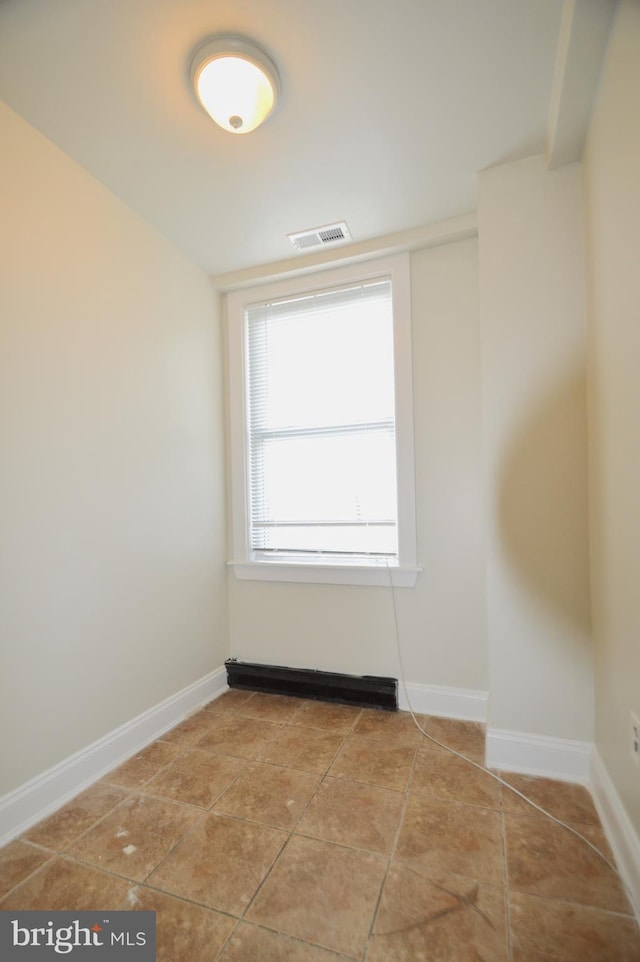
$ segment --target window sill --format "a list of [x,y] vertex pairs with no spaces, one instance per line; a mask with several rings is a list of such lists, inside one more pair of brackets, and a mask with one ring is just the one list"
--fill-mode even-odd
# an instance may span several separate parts
[[377,564],[352,564],[279,561],[257,561],[239,562],[231,561],[226,564],[232,568],[237,579],[268,581],[390,587],[414,587],[421,567]]

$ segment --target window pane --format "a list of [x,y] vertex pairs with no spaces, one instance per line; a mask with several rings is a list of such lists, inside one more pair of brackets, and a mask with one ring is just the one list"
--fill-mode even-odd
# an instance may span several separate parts
[[347,527],[333,528],[329,527],[291,528],[285,526],[269,529],[266,534],[263,550],[273,550],[304,553],[313,552],[322,552],[336,554],[361,555],[366,554],[395,556],[397,552],[397,533],[395,527],[374,528],[366,527]]
[[[267,440],[261,445],[263,482],[254,493],[252,511],[253,521],[286,522],[396,522],[396,482],[394,437],[390,431],[372,431],[359,434],[325,435],[310,438],[300,437]],[[262,528],[256,528],[254,547],[264,544]],[[311,540],[303,546],[313,549],[313,529],[309,529]],[[296,546],[301,547],[298,537]]]
[[278,317],[276,306],[265,309],[261,318],[250,320],[251,393],[259,405],[251,412],[265,429],[276,430],[286,427],[315,426],[380,420],[394,417],[393,335],[389,284],[383,298],[355,300],[330,310],[321,304],[316,311],[293,317]]
[[251,544],[254,549],[297,551],[397,554],[397,514],[393,332],[390,282],[384,281],[248,308],[249,424]]

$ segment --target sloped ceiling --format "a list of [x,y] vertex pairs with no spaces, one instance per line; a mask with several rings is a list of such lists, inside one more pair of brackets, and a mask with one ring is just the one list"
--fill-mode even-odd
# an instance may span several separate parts
[[[0,97],[209,272],[217,274],[293,256],[286,233],[346,219],[356,242],[475,210],[475,172],[487,166],[543,151],[563,9],[558,0],[262,0],[0,0]],[[281,71],[282,91],[277,112],[257,132],[239,138],[217,128],[197,105],[187,77],[192,50],[205,38],[220,33],[238,33],[254,39],[269,52]]]

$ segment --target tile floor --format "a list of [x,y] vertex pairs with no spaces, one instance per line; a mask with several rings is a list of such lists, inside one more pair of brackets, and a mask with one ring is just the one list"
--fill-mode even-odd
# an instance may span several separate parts
[[[233,690],[225,693],[0,852],[0,909],[142,909],[157,911],[159,962],[486,962],[639,962],[640,936],[618,878],[589,848],[483,774],[421,737],[409,716]],[[579,786],[509,775],[509,781],[608,851],[589,793]],[[479,724],[424,717],[426,730],[477,760],[484,756],[484,734]]]

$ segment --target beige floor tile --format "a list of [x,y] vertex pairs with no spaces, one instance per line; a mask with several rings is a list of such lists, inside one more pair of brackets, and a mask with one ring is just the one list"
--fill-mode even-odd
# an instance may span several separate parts
[[584,836],[611,862],[615,863],[615,858],[612,852],[603,830],[600,824],[580,823],[575,823],[570,827]]
[[537,898],[515,892],[510,896],[510,916],[513,936],[514,962],[537,962],[542,959],[560,962],[638,962],[640,958],[640,935],[635,919],[565,902]]
[[9,891],[22,882],[37,869],[45,863],[51,856],[49,852],[45,852],[30,845],[21,840],[15,840],[0,850],[0,898],[4,897]]
[[296,726],[315,728],[342,733],[346,733],[350,731],[361,715],[361,709],[357,707],[313,700],[303,701],[299,709],[293,717],[291,723]]
[[[540,952],[533,948],[529,948],[524,951],[516,947],[512,947],[512,962],[557,962],[554,958]],[[564,962],[570,962],[570,960],[564,960]]]
[[456,874],[486,882],[501,884],[504,876],[504,862],[501,814],[492,810],[410,794],[399,837],[396,852],[397,859],[424,875],[440,872],[444,874]]
[[386,859],[376,855],[345,848],[323,841],[293,836],[249,910],[246,917],[288,935],[317,944],[325,948],[357,958],[363,953],[386,869]]
[[501,810],[501,785],[488,775],[482,772],[459,757],[446,752],[427,751],[418,753],[411,781],[410,790],[421,794]]
[[254,696],[255,692],[238,689],[229,689],[222,694],[205,705],[204,709],[208,711],[217,712],[233,712],[247,701]]
[[386,855],[390,854],[395,838],[404,802],[404,795],[390,790],[345,779],[327,777],[321,785],[296,829],[297,834],[306,835]]
[[343,962],[345,957],[298,940],[242,921],[237,928],[221,956],[218,962]]
[[349,736],[330,769],[331,775],[347,778],[399,791],[406,791],[415,755],[415,748],[386,743],[383,739],[377,736],[357,735],[353,734]]
[[287,834],[280,830],[215,814],[207,814],[191,833],[182,841],[149,878],[148,884],[175,895],[233,915],[240,915],[246,908],[287,839]]
[[229,715],[220,715],[216,726],[196,743],[197,747],[218,753],[253,760],[279,730],[277,725],[267,722],[239,716],[234,713]]
[[128,798],[108,816],[68,849],[69,854],[93,865],[137,881],[142,881],[193,825],[201,813],[196,809],[166,801],[134,795]]
[[161,736],[160,741],[178,746],[191,745],[205,734],[217,724],[216,716],[211,712],[202,710],[190,716],[178,725]]
[[508,957],[504,891],[502,887],[461,877],[435,874],[432,878],[396,862],[391,865],[385,884],[373,934],[366,957],[367,962],[416,962],[421,959],[437,962],[507,962]]
[[192,748],[185,751],[173,762],[144,786],[145,794],[165,797],[176,801],[209,809],[245,768],[247,764],[246,760],[223,755],[219,755],[197,748]]
[[260,693],[256,693],[252,698],[241,705],[238,709],[238,713],[244,716],[278,723],[288,723],[299,709],[302,703],[300,699],[281,695]]
[[297,822],[309,801],[320,784],[320,776],[306,772],[256,762],[247,767],[232,786],[228,789],[215,805],[215,811],[232,816],[254,820],[273,826],[291,830]]
[[[421,723],[424,730],[446,746],[467,756],[475,761],[484,762],[485,748],[485,730],[482,724],[473,722],[429,716],[424,718],[424,723]],[[423,736],[420,742],[420,751],[443,751],[443,749],[427,738]]]
[[47,863],[0,902],[0,910],[38,910],[61,911],[116,910],[125,897],[130,886],[129,882],[91,867],[79,864],[63,856],[56,856]]
[[212,910],[142,886],[133,890],[121,908],[156,912],[156,962],[212,962],[234,928],[235,920]]
[[103,778],[103,782],[134,789],[141,787],[177,756],[179,752],[179,747],[159,741],[156,741]]
[[[589,791],[584,786],[550,779],[525,776],[500,772],[499,776],[557,818],[570,824],[577,823],[599,825],[599,818]],[[502,788],[504,812],[517,815],[546,817],[508,789]]]
[[410,713],[401,711],[394,712],[381,710],[364,709],[353,730],[355,734],[368,735],[372,736],[377,735],[382,737],[390,743],[415,748],[422,737]]
[[279,731],[259,754],[258,759],[265,762],[320,774],[325,774],[346,738],[343,734],[316,729],[285,726]]
[[[550,898],[557,898],[610,911],[629,913],[630,908],[616,873],[583,842],[560,826],[545,818],[505,815],[508,875],[510,890]],[[578,826],[578,830],[588,832],[591,826]]]
[[98,783],[79,795],[48,818],[39,823],[25,834],[25,839],[54,850],[62,850],[114,808],[128,796],[125,791],[104,783]]
[[[506,962],[503,881],[508,866],[513,962],[640,962],[640,936],[618,877],[590,848],[493,781],[418,734],[408,713],[379,711],[231,689],[0,851],[0,910],[67,910],[133,908],[157,911],[160,962],[446,962]],[[509,774],[502,776],[557,817],[571,824],[612,858],[589,793],[579,785]],[[484,759],[483,725],[419,715],[420,723],[434,736],[477,761]],[[393,844],[397,844],[379,905],[372,938],[369,934]]]

